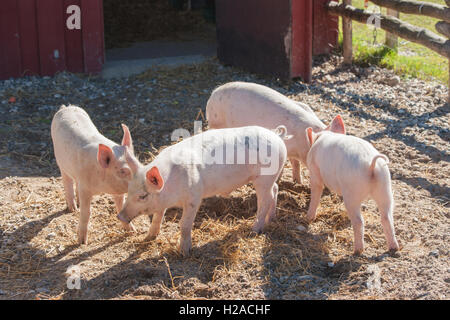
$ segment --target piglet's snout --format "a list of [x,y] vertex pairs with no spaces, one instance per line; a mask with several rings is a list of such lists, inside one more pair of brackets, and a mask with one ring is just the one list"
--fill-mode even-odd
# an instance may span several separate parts
[[131,221],[128,217],[124,212],[123,209],[117,216],[118,219],[123,222],[127,223],[127,224],[131,222]]

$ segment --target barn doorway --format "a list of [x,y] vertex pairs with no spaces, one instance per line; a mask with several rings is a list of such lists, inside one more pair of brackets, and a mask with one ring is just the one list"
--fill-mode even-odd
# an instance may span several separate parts
[[154,59],[172,57],[201,55],[206,56],[215,56],[217,47],[215,21],[215,0],[103,0],[105,49],[106,64],[111,63],[118,63],[124,60],[133,60]]

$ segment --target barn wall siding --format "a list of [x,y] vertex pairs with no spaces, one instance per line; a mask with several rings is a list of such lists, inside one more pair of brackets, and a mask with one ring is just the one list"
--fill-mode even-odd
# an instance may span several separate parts
[[[311,76],[312,54],[329,53],[337,43],[337,19],[329,16],[323,6],[329,0],[280,0],[274,8],[274,0],[217,0],[216,5],[218,33],[218,55],[220,60],[226,64],[239,65],[251,71],[265,73],[286,78],[300,76],[308,81]],[[103,0],[2,0],[0,14],[0,79],[30,75],[51,75],[64,70],[74,72],[97,73],[101,72],[105,57],[103,15]],[[81,30],[69,30],[66,26],[66,21],[69,15],[65,11],[69,5],[78,5],[81,9]]]
[[[71,72],[78,73],[84,72],[84,64],[83,47],[82,30],[74,29],[69,31],[66,27],[65,37],[66,53],[66,58],[67,70]],[[76,5],[81,6],[81,0],[64,0],[64,7],[65,11],[70,5]],[[67,17],[67,14],[64,15]]]
[[2,77],[6,78],[19,76],[21,73],[21,66],[20,43],[19,32],[18,9],[16,0],[3,0],[1,4],[0,17],[0,73]]
[[52,75],[59,71],[62,71],[66,69],[65,56],[65,47],[64,34],[65,26],[64,22],[65,20],[61,13],[63,12],[63,6],[61,0],[39,0],[37,8],[38,35],[41,71],[41,75],[48,76]]
[[[104,62],[103,15],[102,0],[2,0],[0,15],[0,79],[5,79],[31,75],[53,75],[58,72],[66,70],[73,72],[97,73],[101,71]],[[74,29],[70,31],[66,26],[66,21],[69,16],[66,12],[68,5],[78,5],[81,9],[81,30]]]
[[21,67],[22,75],[36,75],[40,74],[40,61],[37,22],[36,5],[36,0],[18,0],[19,28],[21,55],[21,60],[22,64]]
[[312,75],[312,41],[313,28],[312,24],[313,18],[313,0],[299,0],[295,1],[292,1],[292,48],[291,69],[290,78],[301,77],[306,82],[310,82]]
[[249,71],[284,78],[293,78],[300,77],[307,82],[311,81],[312,63],[313,54],[319,54],[330,53],[332,48],[337,45],[337,19],[331,17],[327,12],[325,5],[329,0],[270,0],[216,0],[216,14],[218,49],[218,58],[223,64],[241,67]]
[[103,30],[103,22],[102,1],[81,0],[82,30],[84,54],[84,62],[85,72],[100,72],[103,62],[103,43],[104,39]]
[[313,27],[313,54],[315,55],[328,54],[332,52],[332,50],[336,48],[338,43],[338,16],[333,16],[329,15],[325,7],[330,0],[313,0],[314,4]]

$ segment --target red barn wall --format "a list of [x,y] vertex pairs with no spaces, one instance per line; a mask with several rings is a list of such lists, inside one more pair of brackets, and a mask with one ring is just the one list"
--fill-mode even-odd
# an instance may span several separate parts
[[[103,16],[102,0],[2,0],[0,4],[0,79],[30,75],[52,75],[58,72],[66,70],[73,72],[97,73],[101,71],[104,61]],[[66,26],[66,21],[69,16],[66,12],[68,5],[78,5],[81,9],[81,30],[74,29],[70,31]]]
[[338,43],[338,32],[339,34],[338,25],[338,17],[328,14],[325,6],[331,0],[313,0],[314,5],[313,12],[313,55],[330,54],[332,50],[336,48]]
[[[328,53],[337,43],[337,19],[328,15],[325,8],[326,0],[216,0],[217,31],[218,41],[218,57],[224,63],[243,67],[249,71],[265,73],[285,78],[301,76],[306,82],[311,79],[312,55]],[[64,70],[79,73],[99,73],[104,63],[104,50],[103,0],[2,0],[0,4],[0,79],[30,75],[51,75]],[[78,5],[81,9],[81,30],[69,30],[66,26],[66,21],[69,16],[66,12],[69,5]]]
[[330,53],[337,44],[338,28],[337,19],[328,15],[325,4],[330,0],[216,0],[216,15],[218,50],[218,58],[223,63],[240,67],[253,72],[286,78],[302,77],[305,82],[311,81],[312,59],[313,55]]
[[292,9],[292,38],[291,76],[292,78],[297,77],[301,77],[305,82],[310,83],[312,76],[312,65],[313,43],[313,0],[293,0],[291,3]]

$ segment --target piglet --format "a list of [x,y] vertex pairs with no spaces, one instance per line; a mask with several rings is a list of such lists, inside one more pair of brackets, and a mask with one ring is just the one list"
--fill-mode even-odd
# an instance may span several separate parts
[[319,119],[308,105],[292,100],[278,92],[268,87],[254,83],[238,82],[229,82],[215,89],[212,93],[207,103],[206,110],[206,115],[208,122],[209,128],[228,128],[255,125],[261,126],[270,129],[274,128],[281,124],[285,125],[289,133],[293,138],[285,141],[289,159],[292,165],[293,173],[293,179],[295,182],[302,183],[301,172],[301,163],[306,164],[306,158],[309,148],[306,142],[305,131],[308,127],[312,127],[314,132],[319,132],[323,130],[331,130],[335,123],[334,122],[328,127]]
[[[74,106],[67,107],[63,105],[54,116],[51,125],[51,133],[56,161],[61,173],[67,206],[70,212],[75,211],[79,201],[80,209],[80,218],[78,230],[78,242],[85,245],[88,240],[88,224],[90,216],[90,203],[93,196],[102,193],[112,194],[118,212],[122,209],[125,193],[127,192],[128,182],[131,178],[131,171],[125,158],[126,147],[133,154],[132,139],[128,127],[122,124],[122,128],[124,133],[121,146],[100,134],[87,113],[81,108]],[[126,223],[122,223],[126,230],[133,230],[133,225]],[[76,186],[76,201],[73,186],[74,182]]]
[[354,254],[361,254],[364,249],[364,222],[360,210],[361,202],[370,197],[375,200],[381,214],[381,221],[389,250],[394,251],[400,250],[395,235],[393,220],[394,199],[392,194],[390,173],[387,164],[389,159],[384,155],[379,153],[371,144],[364,140],[350,135],[345,135],[345,129],[342,118],[337,116],[339,126],[335,126],[335,132],[327,131],[315,133],[312,128],[306,129],[307,142],[310,147],[307,157],[307,165],[310,172],[311,194],[311,199],[307,217],[310,222],[316,218],[316,211],[319,204],[324,185],[338,194],[343,196],[343,200],[351,221],[354,233]]
[[286,149],[283,139],[288,139],[285,128],[277,133],[257,126],[210,130],[198,134],[166,148],[148,165],[141,165],[131,153],[127,153],[127,160],[134,177],[129,183],[127,200],[118,218],[127,223],[146,210],[148,215],[153,215],[150,229],[146,240],[152,240],[158,235],[163,217],[167,208],[174,207],[183,207],[183,212],[180,223],[181,229],[180,250],[183,255],[187,255],[191,248],[191,232],[196,214],[203,198],[219,195],[226,196],[234,190],[250,182],[254,185],[257,197],[257,215],[253,230],[259,233],[275,214],[278,189],[277,181],[286,160]]

